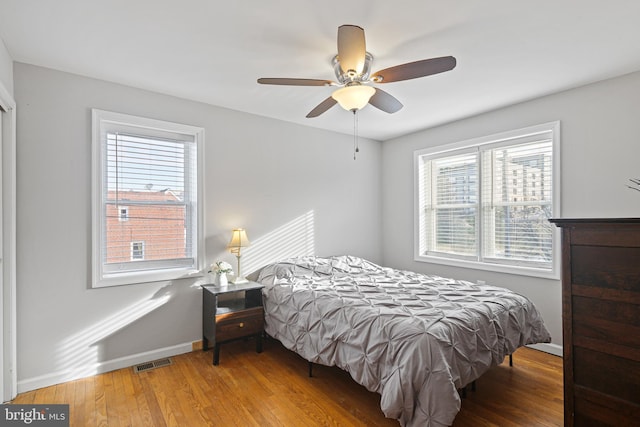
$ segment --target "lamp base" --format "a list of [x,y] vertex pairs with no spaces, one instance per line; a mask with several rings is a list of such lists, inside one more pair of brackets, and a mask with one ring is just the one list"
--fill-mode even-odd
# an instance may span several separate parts
[[230,280],[229,281],[234,284],[242,284],[250,282],[244,277],[236,277]]

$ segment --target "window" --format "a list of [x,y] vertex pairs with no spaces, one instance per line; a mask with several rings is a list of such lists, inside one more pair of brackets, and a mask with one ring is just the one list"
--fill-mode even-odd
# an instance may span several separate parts
[[142,241],[137,241],[135,242],[131,242],[131,260],[143,260],[144,258],[144,242]]
[[416,176],[416,232],[415,259],[421,261],[558,279],[559,239],[558,231],[547,219],[559,216],[559,121],[459,143],[415,152]]
[[98,287],[175,279],[196,273],[202,269],[203,261],[201,190],[199,175],[202,170],[201,164],[204,130],[200,128],[93,109],[93,286]]
[[122,221],[127,221],[129,218],[129,214],[128,207],[120,206],[118,209],[119,216],[119,220]]

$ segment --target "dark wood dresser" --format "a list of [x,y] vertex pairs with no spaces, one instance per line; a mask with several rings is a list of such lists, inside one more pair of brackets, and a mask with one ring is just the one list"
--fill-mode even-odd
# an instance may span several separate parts
[[640,218],[626,219],[554,219],[550,221],[562,228],[562,288],[565,426],[640,426]]

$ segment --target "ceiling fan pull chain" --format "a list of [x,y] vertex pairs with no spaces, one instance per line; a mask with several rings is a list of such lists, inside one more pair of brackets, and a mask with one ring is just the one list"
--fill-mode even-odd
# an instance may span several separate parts
[[356,160],[356,155],[359,151],[358,130],[358,124],[357,111],[358,110],[354,109],[352,110],[354,117],[354,132],[353,130],[354,138],[354,160]]

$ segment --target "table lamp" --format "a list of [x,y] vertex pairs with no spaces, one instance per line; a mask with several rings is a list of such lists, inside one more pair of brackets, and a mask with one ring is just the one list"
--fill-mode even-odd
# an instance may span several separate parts
[[245,229],[239,228],[232,230],[232,235],[231,240],[227,248],[230,252],[236,255],[237,259],[237,270],[235,278],[231,282],[235,284],[245,283],[249,281],[243,277],[241,270],[241,254],[242,248],[247,247],[250,245]]

